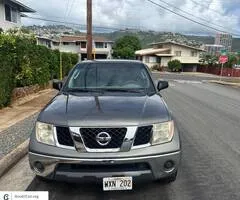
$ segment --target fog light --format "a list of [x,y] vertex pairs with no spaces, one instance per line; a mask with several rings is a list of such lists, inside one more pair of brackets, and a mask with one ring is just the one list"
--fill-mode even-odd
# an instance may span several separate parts
[[167,161],[166,163],[165,161],[164,168],[168,170],[169,170],[173,168],[174,166],[174,162],[172,161]]
[[38,161],[34,163],[34,170],[38,173],[42,173],[44,171],[44,167],[42,163]]

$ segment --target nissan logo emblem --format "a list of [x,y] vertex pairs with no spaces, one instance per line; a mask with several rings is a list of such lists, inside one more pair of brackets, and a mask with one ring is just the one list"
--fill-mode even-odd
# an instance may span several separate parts
[[102,146],[105,146],[109,144],[112,138],[111,137],[107,132],[99,132],[101,133],[97,134],[96,139],[97,143]]

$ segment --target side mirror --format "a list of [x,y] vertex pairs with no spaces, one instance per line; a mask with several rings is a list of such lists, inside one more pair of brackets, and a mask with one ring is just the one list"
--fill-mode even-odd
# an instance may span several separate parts
[[159,81],[157,87],[157,88],[159,91],[165,89],[169,87],[169,85],[167,81]]
[[53,80],[53,88],[57,90],[61,90],[62,86],[63,86],[63,82],[59,80]]

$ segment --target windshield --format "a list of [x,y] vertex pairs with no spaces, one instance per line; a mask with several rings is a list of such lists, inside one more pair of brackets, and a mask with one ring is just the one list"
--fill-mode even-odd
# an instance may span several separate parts
[[71,74],[66,84],[65,91],[83,91],[94,90],[123,91],[154,92],[154,87],[148,72],[143,65],[139,64],[131,63],[87,63],[85,64],[81,64],[77,67],[74,70]]

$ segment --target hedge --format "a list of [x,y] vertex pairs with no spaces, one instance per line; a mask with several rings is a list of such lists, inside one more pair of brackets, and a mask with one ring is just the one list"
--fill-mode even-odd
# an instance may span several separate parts
[[[42,85],[46,84],[51,79],[55,78],[59,78],[60,70],[59,72],[60,60],[60,52],[57,50],[51,50],[46,47],[36,45],[36,41],[35,37],[31,36],[20,35],[16,35],[10,33],[6,34],[0,34],[0,108],[1,108],[10,104],[12,91],[16,87],[21,87],[33,85],[37,84]],[[69,71],[78,61],[78,55],[69,53],[62,53],[63,75],[67,75]]]

